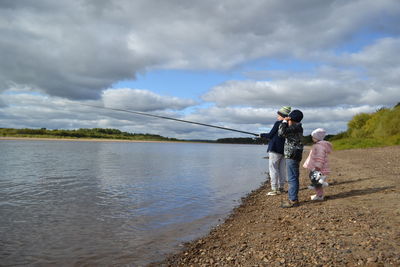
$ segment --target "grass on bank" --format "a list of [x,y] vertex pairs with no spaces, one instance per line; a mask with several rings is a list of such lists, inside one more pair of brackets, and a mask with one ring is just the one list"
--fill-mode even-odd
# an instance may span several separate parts
[[359,148],[378,147],[387,146],[400,145],[400,103],[392,108],[382,108],[373,113],[361,113],[356,115],[349,121],[347,130],[328,139],[333,143],[334,148],[337,150]]
[[382,147],[387,146],[400,145],[400,135],[398,135],[386,139],[384,138],[377,139],[369,138],[346,138],[332,141],[334,148],[337,150],[351,149],[358,148]]

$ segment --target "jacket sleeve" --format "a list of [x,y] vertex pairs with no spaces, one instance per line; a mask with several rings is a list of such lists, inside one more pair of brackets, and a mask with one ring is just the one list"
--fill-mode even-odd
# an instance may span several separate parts
[[282,121],[282,123],[280,123],[278,131],[278,136],[283,137],[283,138],[287,137],[289,126],[287,122],[286,121]]
[[279,125],[282,123],[279,121],[277,121],[275,122],[273,127],[269,133],[263,133],[259,135],[263,138],[265,138],[270,139],[278,133]]

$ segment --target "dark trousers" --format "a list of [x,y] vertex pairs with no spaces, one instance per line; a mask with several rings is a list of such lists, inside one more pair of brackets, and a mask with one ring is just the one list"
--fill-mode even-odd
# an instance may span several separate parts
[[299,163],[301,162],[291,159],[286,159],[287,170],[288,180],[288,192],[289,200],[293,201],[297,201],[298,199],[299,185]]

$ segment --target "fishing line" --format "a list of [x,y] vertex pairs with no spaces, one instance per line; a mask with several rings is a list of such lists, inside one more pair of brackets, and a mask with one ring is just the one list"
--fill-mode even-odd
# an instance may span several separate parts
[[138,115],[153,117],[163,119],[171,120],[186,123],[194,124],[209,127],[225,130],[237,132],[256,136],[260,135],[255,133],[250,132],[233,129],[229,128],[212,125],[208,124],[191,121],[178,119],[169,117],[156,115],[148,113],[136,111],[127,110],[118,108],[115,108],[100,106],[85,104],[81,104],[80,102],[80,105],[97,108],[102,109],[117,111],[122,112],[130,113]]

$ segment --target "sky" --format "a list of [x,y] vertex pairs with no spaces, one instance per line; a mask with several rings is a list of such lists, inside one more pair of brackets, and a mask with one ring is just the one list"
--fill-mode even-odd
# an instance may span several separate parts
[[0,128],[42,128],[53,129],[114,128],[133,133],[147,133],[182,139],[211,139],[253,136],[218,129],[85,106],[92,105],[131,110],[236,129],[253,133],[268,132],[277,118],[276,111],[284,105],[304,112],[303,127],[306,136],[315,128],[324,127],[331,135],[347,130],[347,122],[355,115],[364,112],[371,113],[382,107],[391,107],[400,102],[400,4],[397,0],[303,0],[293,1],[271,0],[201,0],[134,0],[78,0],[64,1],[42,0],[0,0]]

